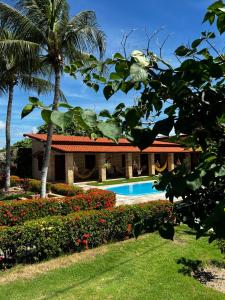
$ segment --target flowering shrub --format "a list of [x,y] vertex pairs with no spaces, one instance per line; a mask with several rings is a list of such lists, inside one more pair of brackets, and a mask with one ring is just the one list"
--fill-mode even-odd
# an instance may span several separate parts
[[64,253],[71,253],[95,247],[109,242],[122,240],[134,236],[134,232],[137,224],[141,225],[141,233],[147,232],[151,232],[158,229],[163,219],[171,215],[172,209],[172,205],[167,201],[152,201],[152,202],[140,205],[117,207],[104,210],[95,210],[78,212],[62,217],[56,216],[25,222],[23,225],[6,228],[0,231],[0,250],[3,254],[2,259],[2,266],[10,266],[19,263],[30,263],[58,256]]
[[[11,186],[16,187],[16,186],[20,186],[23,182],[23,179],[19,178],[21,177],[15,176],[11,176],[10,178],[11,182]],[[6,179],[5,175],[1,175],[0,178],[0,188],[4,188],[5,184],[5,179]]]
[[[40,180],[32,179],[21,179],[23,183],[22,184],[22,188],[23,186],[24,190],[33,192],[38,193],[40,193],[41,187],[41,182]],[[49,183],[47,183],[47,192],[50,192],[51,188],[51,184]]]
[[111,192],[107,191],[95,190],[91,190],[87,192],[73,197],[58,198],[42,199],[34,199],[14,201],[0,202],[0,226],[2,225],[13,226],[17,224],[20,224],[27,220],[35,219],[47,216],[60,215],[66,215],[75,211],[86,210],[98,210],[115,206],[115,194]]
[[66,196],[74,196],[82,192],[84,190],[81,187],[68,185],[68,184],[61,183],[51,184],[51,191],[54,193]]
[[14,187],[21,186],[23,183],[23,179],[19,178],[21,177],[15,176],[11,176],[10,179],[11,186]]

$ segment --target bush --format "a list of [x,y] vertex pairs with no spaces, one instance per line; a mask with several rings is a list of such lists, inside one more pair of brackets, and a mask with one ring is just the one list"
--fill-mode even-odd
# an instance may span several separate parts
[[84,190],[81,187],[75,186],[70,185],[61,183],[51,184],[51,190],[52,192],[60,195],[69,196],[74,196],[81,193]]
[[0,202],[0,225],[15,226],[16,224],[20,224],[25,221],[39,218],[48,216],[59,215],[66,215],[75,211],[96,209],[97,210],[113,207],[115,205],[116,199],[115,194],[109,191],[91,190],[86,193],[81,194],[73,197],[57,198],[41,199],[34,199],[14,201]]
[[27,193],[13,194],[9,195],[5,194],[0,194],[0,201],[16,200],[19,198],[23,198],[21,197],[26,198],[31,196],[35,193],[31,192],[25,192]]
[[[15,187],[19,186],[23,183],[23,179],[19,178],[21,177],[15,176],[11,176],[10,178],[11,182],[11,186]],[[6,178],[5,175],[1,175],[0,178],[0,188],[4,188],[5,184],[5,183]]]
[[224,239],[220,239],[219,241],[218,239],[218,246],[222,254],[225,254],[225,240]]
[[[41,182],[40,180],[32,179],[23,179],[23,183],[22,188],[23,186],[24,190],[34,192],[34,193],[38,193],[39,194],[41,190]],[[51,184],[49,183],[47,183],[47,187],[46,188],[48,194],[51,190]]]
[[10,178],[11,186],[13,187],[17,187],[22,185],[24,180],[17,176],[11,176]]
[[6,228],[0,231],[0,250],[3,254],[0,263],[2,268],[9,267],[18,263],[31,263],[58,256],[64,253],[71,253],[95,247],[108,242],[123,240],[133,236],[138,226],[140,233],[151,232],[158,229],[161,222],[166,218],[170,217],[172,212],[172,205],[167,201],[152,201],[152,202],[140,205],[119,207],[106,210],[96,211],[85,211],[71,214],[64,217],[49,217],[24,223],[25,225]]

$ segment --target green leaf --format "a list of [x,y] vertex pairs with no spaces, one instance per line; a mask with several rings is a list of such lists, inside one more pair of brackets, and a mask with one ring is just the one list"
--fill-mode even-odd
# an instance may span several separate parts
[[191,190],[195,191],[201,187],[202,183],[202,178],[200,177],[196,177],[196,178],[192,180],[188,180],[186,181],[187,185]]
[[178,47],[175,51],[175,54],[179,56],[185,56],[190,53],[190,49],[188,49],[188,48],[184,46],[182,46]]
[[108,85],[104,87],[103,92],[106,99],[107,101],[114,93],[114,91],[111,85]]
[[87,109],[85,110],[81,110],[81,117],[83,121],[87,126],[92,128],[97,126],[97,117],[96,113],[92,110],[91,109]]
[[116,142],[117,142],[121,135],[121,129],[118,125],[118,124],[112,121],[108,121],[110,122],[100,122],[97,127],[103,135],[103,136],[108,138]]
[[115,68],[116,73],[122,78],[125,79],[129,76],[129,70],[128,63],[125,61],[120,61],[116,63]]
[[148,147],[151,146],[154,141],[156,137],[155,132],[149,128],[136,127],[131,130],[131,134],[132,140],[133,145],[137,146],[142,150],[143,150]]
[[169,134],[171,131],[174,125],[174,119],[171,117],[168,118],[163,120],[158,121],[154,126],[153,130],[155,131],[156,135],[161,134],[167,136],[169,136]]
[[46,122],[44,123],[49,124],[51,121],[51,117],[52,111],[50,110],[42,110],[41,113],[42,119]]
[[102,110],[99,114],[100,117],[111,118],[112,117],[111,114],[108,110]]
[[141,116],[139,111],[136,111],[138,110],[134,108],[131,108],[127,109],[125,116],[126,124],[126,125],[132,128],[136,127],[139,124]]
[[148,73],[143,67],[142,68],[139,64],[136,63],[132,64],[132,65],[130,69],[130,75],[132,79],[133,82],[145,82],[148,78]]
[[22,119],[28,115],[34,110],[35,106],[31,104],[29,104],[25,106],[22,111],[21,115],[21,119]]
[[133,233],[136,240],[141,234],[143,229],[143,223],[140,221],[136,223],[133,225]]
[[197,39],[193,41],[191,46],[193,47],[191,48],[196,48],[200,45],[203,40],[200,38],[201,39]]
[[125,93],[126,94],[133,88],[135,83],[130,81],[126,81],[128,82],[122,82],[121,89],[121,91]]
[[111,73],[110,76],[110,80],[120,80],[121,78],[119,74],[117,73]]
[[29,97],[29,102],[35,106],[43,106],[43,104],[38,98],[34,97]]
[[57,106],[69,109],[72,109],[73,107],[67,103],[59,103],[59,105]]
[[54,111],[53,111],[51,115],[51,119],[52,123],[60,127],[64,131],[66,127],[68,127],[71,123],[73,120],[73,113],[71,111],[63,113],[64,112]]
[[65,66],[64,68],[64,72],[67,73],[71,73],[71,67],[69,66]]
[[173,240],[174,238],[175,231],[174,229],[174,225],[169,222],[167,223],[165,223],[159,227],[159,232],[160,236],[164,238],[164,239]]
[[208,11],[205,15],[203,21],[203,23],[207,21],[210,21],[208,22],[212,25],[215,19],[215,13],[211,11]]
[[217,26],[220,33],[221,34],[225,32],[225,14],[222,14],[218,16],[217,22]]
[[221,166],[219,170],[215,172],[215,177],[221,177],[225,176],[225,166]]
[[116,53],[113,55],[113,59],[116,59],[125,60],[125,59],[120,53]]

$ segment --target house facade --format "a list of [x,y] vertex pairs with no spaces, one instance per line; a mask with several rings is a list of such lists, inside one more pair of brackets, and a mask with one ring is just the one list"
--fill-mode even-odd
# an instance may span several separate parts
[[[69,184],[80,181],[85,181],[89,179],[95,179],[100,181],[104,181],[108,178],[124,177],[129,178],[142,175],[154,175],[165,170],[173,170],[176,165],[184,163],[190,168],[194,165],[197,158],[196,152],[194,152],[190,149],[186,149],[177,143],[166,142],[161,140],[157,140],[149,147],[142,151],[138,147],[132,146],[127,139],[120,139],[118,144],[106,138],[100,138],[94,141],[88,137],[53,135],[50,161],[48,175],[48,181],[55,182],[65,182]],[[40,180],[43,155],[47,136],[44,134],[25,134],[24,136],[32,139],[32,177]]]

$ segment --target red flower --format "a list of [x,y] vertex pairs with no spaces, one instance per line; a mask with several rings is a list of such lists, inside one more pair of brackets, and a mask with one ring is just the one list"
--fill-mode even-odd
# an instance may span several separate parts
[[74,242],[79,246],[81,242],[81,239],[78,239]]
[[86,233],[86,234],[83,235],[83,239],[88,239],[91,235]]
[[86,250],[88,250],[88,239],[87,241],[86,239],[82,241],[83,245],[84,245]]
[[100,219],[99,222],[102,223],[102,224],[106,222],[106,220],[104,219]]

